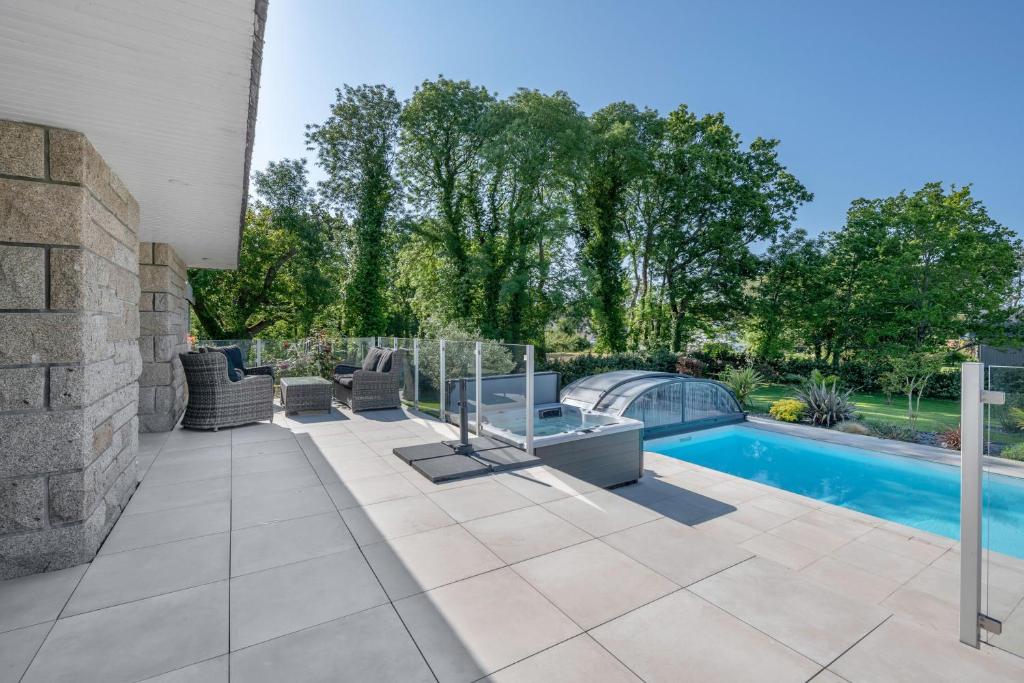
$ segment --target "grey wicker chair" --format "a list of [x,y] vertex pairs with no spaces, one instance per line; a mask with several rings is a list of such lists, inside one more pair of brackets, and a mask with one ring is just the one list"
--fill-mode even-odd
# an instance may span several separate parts
[[390,353],[390,365],[385,372],[366,368],[367,363],[362,367],[340,364],[335,367],[334,380],[334,397],[338,402],[346,405],[354,412],[365,410],[395,408],[400,406],[399,390],[405,351],[374,348],[370,353],[386,351]]
[[273,418],[274,385],[272,376],[262,374],[247,376],[243,379],[233,382],[229,379],[226,358],[222,353],[191,353],[179,354],[185,374],[189,392],[188,401],[181,425],[188,428],[217,430],[221,427],[235,426]]

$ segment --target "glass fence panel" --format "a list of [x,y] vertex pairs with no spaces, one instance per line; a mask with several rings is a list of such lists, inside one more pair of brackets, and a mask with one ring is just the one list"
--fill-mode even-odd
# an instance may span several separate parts
[[354,367],[359,367],[362,363],[371,348],[374,346],[375,338],[371,337],[339,337],[332,339],[332,351],[333,355],[337,360],[337,364],[342,364]]
[[[196,348],[235,345],[242,350],[247,368],[260,365],[273,367],[276,384],[281,377],[318,376],[331,379],[340,365],[348,366],[345,371],[359,368],[371,348],[378,346],[402,351],[403,365],[400,381],[400,397],[404,404],[436,417],[441,417],[441,405],[444,400],[446,418],[457,424],[460,396],[458,391],[459,379],[466,378],[468,423],[472,431],[477,431],[477,342],[470,340],[446,340],[391,337],[334,337],[283,340],[272,339],[199,340],[193,343]],[[526,346],[491,342],[479,342],[482,400],[478,409],[484,432],[491,415],[516,442],[524,438],[526,418]],[[556,373],[537,373],[537,403],[557,403],[559,387]]]
[[982,478],[982,528],[981,613],[1001,623],[1001,634],[984,628],[980,632],[982,641],[1018,656],[1024,657],[1024,462],[1024,409],[1024,367],[986,366],[986,383],[987,390],[1004,393],[1004,402],[1000,405],[987,404],[985,412],[985,455]]
[[[481,342],[481,395],[480,404],[482,433],[523,447],[526,441],[527,401],[526,346],[492,342]],[[558,403],[557,375],[553,373],[540,373],[535,378],[535,405]]]
[[194,348],[208,347],[238,346],[242,351],[246,367],[267,366],[273,368],[276,384],[281,377],[316,376],[331,379],[337,365],[342,364],[358,367],[373,344],[374,339],[367,337],[359,338],[350,337],[331,339],[315,338],[291,339],[196,340]]
[[441,344],[439,340],[430,340],[424,339],[418,341],[418,366],[414,364],[413,390],[413,401],[418,403],[420,411],[435,417],[440,417],[441,377]]
[[411,338],[391,338],[391,348],[402,351],[402,371],[399,381],[400,398],[403,404],[415,408],[415,348],[416,340]]
[[444,388],[445,394],[445,414],[448,421],[454,424],[459,424],[460,403],[463,399],[459,390],[460,380],[465,379],[467,386],[467,411],[470,429],[475,429],[475,402],[474,398],[475,374],[475,350],[476,342],[459,340],[445,340],[445,375],[446,379]]

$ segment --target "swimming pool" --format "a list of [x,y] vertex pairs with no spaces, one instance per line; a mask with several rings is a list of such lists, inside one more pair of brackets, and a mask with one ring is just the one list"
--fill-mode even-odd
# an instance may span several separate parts
[[[785,435],[746,426],[728,426],[685,435],[645,441],[645,449],[812,498],[955,539],[959,537],[960,471],[956,467]],[[989,473],[984,480],[985,504],[984,541],[991,550],[1024,559],[1024,480]]]

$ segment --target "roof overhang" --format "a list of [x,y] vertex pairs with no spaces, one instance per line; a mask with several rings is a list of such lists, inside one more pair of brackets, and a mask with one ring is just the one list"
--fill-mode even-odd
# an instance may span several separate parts
[[0,0],[0,118],[82,131],[139,202],[140,210],[140,240],[171,243],[190,267],[227,268],[236,267],[244,217],[254,130],[267,0],[163,0],[154,3],[131,0]]

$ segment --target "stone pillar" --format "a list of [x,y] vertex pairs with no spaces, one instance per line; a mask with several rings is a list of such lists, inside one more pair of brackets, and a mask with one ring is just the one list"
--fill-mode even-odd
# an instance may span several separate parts
[[184,410],[186,401],[186,387],[183,369],[177,354],[188,351],[189,310],[186,298],[187,272],[185,264],[170,244],[141,242],[139,252],[141,291],[139,306],[141,320],[139,346],[143,364],[140,382],[139,415],[141,432],[163,432],[173,429]]
[[82,133],[0,120],[0,579],[61,568],[91,560],[137,485],[139,348],[138,205]]

